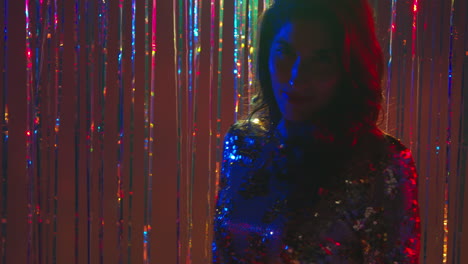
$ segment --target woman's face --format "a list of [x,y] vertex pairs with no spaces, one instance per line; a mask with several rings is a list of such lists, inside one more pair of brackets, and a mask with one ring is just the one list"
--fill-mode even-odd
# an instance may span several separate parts
[[336,91],[341,78],[341,71],[336,45],[333,40],[332,34],[326,24],[318,20],[299,20],[286,23],[280,30],[273,40],[269,58],[269,68],[273,92],[283,118],[290,121],[307,121],[315,118],[317,113],[330,103]]

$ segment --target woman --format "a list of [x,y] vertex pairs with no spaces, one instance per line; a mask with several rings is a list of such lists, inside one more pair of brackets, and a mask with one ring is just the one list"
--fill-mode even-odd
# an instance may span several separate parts
[[225,138],[223,162],[216,212],[213,251],[214,263],[418,263],[419,251],[419,221],[417,197],[417,177],[410,151],[398,141],[377,128],[382,92],[383,55],[376,39],[371,10],[366,0],[277,0],[262,16],[259,40],[257,73],[259,88],[255,109],[246,120],[233,125]]

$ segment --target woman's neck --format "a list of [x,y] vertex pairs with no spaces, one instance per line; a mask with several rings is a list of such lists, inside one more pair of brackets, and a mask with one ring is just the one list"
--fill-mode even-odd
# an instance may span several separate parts
[[278,123],[277,129],[282,139],[286,141],[293,141],[291,142],[303,141],[305,142],[313,140],[313,135],[317,128],[317,126],[311,122],[305,121],[304,122],[300,121],[291,121],[283,119]]

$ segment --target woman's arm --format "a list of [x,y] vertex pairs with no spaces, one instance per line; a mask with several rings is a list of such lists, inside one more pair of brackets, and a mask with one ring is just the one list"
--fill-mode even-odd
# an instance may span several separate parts
[[419,263],[420,245],[420,219],[419,215],[417,173],[411,152],[400,144],[396,144],[394,150],[393,158],[389,167],[384,173],[385,185],[384,212],[384,216],[388,224],[386,247],[386,257],[389,263]]
[[223,255],[227,246],[227,220],[231,211],[230,193],[231,189],[230,182],[230,155],[233,155],[232,150],[234,145],[232,133],[228,132],[224,139],[224,143],[220,176],[215,197],[216,203],[214,219],[214,228],[212,248],[213,260],[213,264],[220,264],[225,263],[224,257]]

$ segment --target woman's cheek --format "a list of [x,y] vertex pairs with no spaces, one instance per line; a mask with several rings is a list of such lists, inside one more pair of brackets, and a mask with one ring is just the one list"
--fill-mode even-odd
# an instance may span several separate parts
[[270,70],[271,76],[276,80],[281,83],[287,83],[289,80],[290,76],[290,72],[291,66],[287,59],[275,57],[272,60]]

